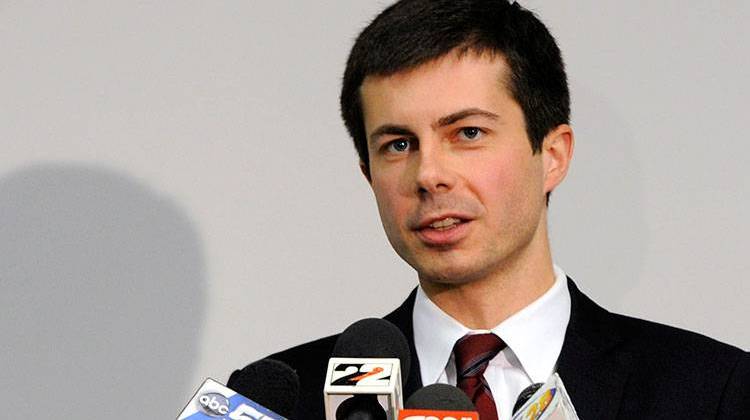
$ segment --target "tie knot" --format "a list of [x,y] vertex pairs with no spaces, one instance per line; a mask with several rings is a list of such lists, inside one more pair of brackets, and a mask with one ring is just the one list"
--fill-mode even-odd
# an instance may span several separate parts
[[481,376],[484,372],[488,364],[506,345],[499,337],[491,333],[484,334],[475,334],[467,335],[457,340],[453,350],[456,364],[458,379],[477,376]]

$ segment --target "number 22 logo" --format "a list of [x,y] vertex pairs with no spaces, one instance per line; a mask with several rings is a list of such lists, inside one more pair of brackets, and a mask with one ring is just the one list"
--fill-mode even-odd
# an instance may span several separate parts
[[380,386],[388,385],[390,378],[391,370],[391,366],[386,364],[341,363],[335,366],[332,373],[332,378],[331,385],[340,386]]

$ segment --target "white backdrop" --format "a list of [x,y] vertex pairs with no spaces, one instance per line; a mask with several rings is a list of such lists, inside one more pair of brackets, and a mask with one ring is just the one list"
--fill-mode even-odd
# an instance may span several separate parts
[[[361,317],[385,315],[416,285],[415,275],[387,245],[368,186],[359,173],[356,155],[338,114],[338,92],[346,56],[356,34],[387,3],[380,1],[241,1],[96,2],[72,1],[46,2],[0,2],[0,140],[0,280],[3,292],[0,395],[39,407],[38,395],[63,418],[99,418],[93,413],[114,412],[116,418],[175,416],[204,376],[225,380],[232,369],[289,346],[338,331]],[[749,3],[741,0],[714,2],[672,0],[624,2],[535,0],[522,3],[538,12],[561,44],[570,77],[577,148],[570,177],[552,197],[550,222],[555,259],[587,294],[609,309],[694,330],[748,349],[748,237],[747,130]],[[81,395],[89,399],[86,410],[65,403]]]

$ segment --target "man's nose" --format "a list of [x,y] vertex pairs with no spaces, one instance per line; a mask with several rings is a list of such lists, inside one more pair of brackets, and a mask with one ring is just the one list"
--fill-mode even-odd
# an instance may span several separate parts
[[443,149],[443,144],[429,144],[421,143],[416,162],[416,185],[417,191],[420,195],[431,194],[436,194],[449,191],[454,187],[456,180],[456,173],[451,169],[449,153]]

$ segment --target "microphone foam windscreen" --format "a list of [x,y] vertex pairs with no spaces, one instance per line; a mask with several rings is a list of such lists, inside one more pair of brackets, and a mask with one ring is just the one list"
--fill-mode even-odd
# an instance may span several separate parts
[[251,363],[241,370],[234,371],[228,380],[227,387],[265,407],[287,418],[293,414],[298,400],[300,383],[299,378],[295,371],[285,363],[270,359],[264,359]]
[[448,384],[436,383],[417,390],[405,403],[405,408],[412,409],[422,409],[464,411],[476,411],[474,404],[463,391],[456,387]]
[[332,353],[332,357],[371,358],[399,358],[401,366],[402,376],[404,380],[408,377],[410,366],[410,352],[408,343],[406,338],[399,328],[390,322],[380,318],[367,318],[354,323],[344,330],[337,340]]

